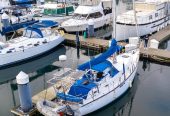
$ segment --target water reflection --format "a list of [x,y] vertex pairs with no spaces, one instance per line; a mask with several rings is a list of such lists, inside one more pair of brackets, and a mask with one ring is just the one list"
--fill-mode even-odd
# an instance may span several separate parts
[[[170,94],[169,90],[170,86],[170,79],[169,77],[170,67],[151,63],[145,59],[139,62],[138,71],[140,75],[135,78],[133,87],[124,94],[121,98],[96,112],[89,115],[92,116],[131,116],[152,116],[150,115],[157,116],[169,116],[170,112],[170,98],[169,100]],[[46,81],[50,79],[43,73],[52,72],[60,66],[60,62],[58,62],[58,55],[66,54],[68,58],[67,62],[65,63],[65,67],[76,68],[78,64],[85,62],[91,58],[83,53],[89,53],[87,51],[80,49],[80,59],[77,59],[77,49],[70,47],[65,47],[61,46],[61,47],[46,55],[31,62],[7,69],[1,70],[0,71],[1,76],[0,81],[14,79],[16,75],[21,70],[27,72],[31,76],[30,80],[31,94],[34,95],[39,92],[47,88]],[[15,80],[0,84],[0,116],[11,116],[10,109],[19,104],[19,100],[17,88]],[[91,51],[93,53],[89,55],[91,56],[95,53]],[[74,65],[70,64],[73,63]]]
[[26,62],[27,61],[17,64],[17,66],[9,67],[11,68],[1,69],[0,72],[1,76],[0,81],[1,84],[6,82],[7,81],[14,79],[15,77],[21,70],[27,73],[30,73],[36,71],[41,68],[42,68],[51,64],[55,61],[58,60],[58,56],[62,54],[65,54],[66,52],[66,48],[63,45],[59,46],[48,52],[38,57],[32,59]]
[[167,39],[159,44],[159,49],[163,49],[170,50],[170,38]]
[[143,60],[143,64],[142,67],[144,71],[147,69],[147,71],[150,71],[150,61],[147,61],[149,60],[144,58]]
[[46,78],[44,75],[45,73],[50,72],[58,68],[57,66],[51,64],[54,64],[52,63],[58,60],[59,55],[66,54],[66,48],[62,45],[61,45],[39,57],[32,59],[28,62],[26,62],[23,64],[17,64],[19,65],[1,70],[0,71],[1,76],[0,81],[0,93],[1,91],[0,98],[0,115],[3,116],[8,116],[12,115],[9,110],[15,106],[19,105],[19,100],[17,86],[15,81],[15,77],[21,70],[29,74],[30,78],[30,80],[31,94],[34,95],[39,92],[45,89],[46,87]]
[[139,75],[136,75],[133,83],[133,87],[130,89],[118,99],[115,101],[111,103],[105,107],[101,109],[100,110],[88,115],[89,116],[130,116],[131,114],[132,105],[135,94],[137,90],[137,86],[139,81],[138,76]]

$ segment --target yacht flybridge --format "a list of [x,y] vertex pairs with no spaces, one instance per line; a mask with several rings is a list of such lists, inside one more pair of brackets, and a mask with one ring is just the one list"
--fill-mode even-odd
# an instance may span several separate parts
[[[128,39],[129,37],[138,36],[142,36],[146,35],[151,34],[154,32],[158,31],[168,25],[168,24],[170,20],[170,1],[166,0],[147,0],[143,2],[135,2],[135,4],[136,18],[137,22],[135,21],[134,10],[131,10],[118,16],[117,17],[116,34],[117,32],[116,37],[117,41]],[[139,33],[138,31],[138,35],[137,36],[136,29],[136,22]],[[123,30],[123,34],[122,32]]]
[[33,13],[34,11],[34,17],[39,20],[51,20],[55,21],[59,23],[61,23],[66,20],[67,20],[72,17],[73,13],[75,9],[75,6],[72,5],[68,3],[66,4],[62,2],[63,3],[59,3],[53,2],[55,3],[46,3],[43,5],[38,6],[33,8],[32,11]]
[[91,4],[79,5],[75,11],[73,16],[72,18],[65,21],[61,24],[61,28],[62,28],[67,32],[74,32],[87,30],[85,29],[88,28],[88,24],[89,22],[94,24],[94,29],[99,28],[105,25],[108,25],[112,20],[112,7],[111,1],[102,1],[98,4]]

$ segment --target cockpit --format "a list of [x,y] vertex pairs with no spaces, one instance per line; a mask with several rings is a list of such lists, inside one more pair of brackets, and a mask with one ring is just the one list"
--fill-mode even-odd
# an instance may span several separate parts
[[48,36],[52,34],[52,31],[48,29],[32,28],[28,28],[24,31],[23,35],[24,37],[33,38],[42,38],[46,36]]

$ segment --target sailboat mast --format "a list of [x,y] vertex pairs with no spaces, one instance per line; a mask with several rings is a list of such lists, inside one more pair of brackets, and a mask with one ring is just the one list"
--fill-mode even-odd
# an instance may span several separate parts
[[133,2],[133,6],[134,16],[135,21],[136,31],[137,37],[139,37],[138,26],[137,18],[136,11],[135,0],[131,1]]
[[116,39],[116,0],[113,0],[112,4],[112,8],[113,20],[113,26],[112,24],[113,27],[112,38]]

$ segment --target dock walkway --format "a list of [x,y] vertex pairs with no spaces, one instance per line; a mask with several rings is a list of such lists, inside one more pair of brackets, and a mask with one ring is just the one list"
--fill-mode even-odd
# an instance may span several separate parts
[[[100,51],[101,52],[105,51],[108,47],[109,45],[109,40],[107,40],[97,37],[84,38],[83,36],[79,36],[80,43],[80,47],[82,48],[86,48]],[[65,38],[65,41],[67,45],[76,46],[76,35],[72,34],[65,33],[63,37]],[[127,44],[124,42],[118,42],[118,44],[123,46]]]
[[148,58],[152,60],[157,61],[164,63],[170,63],[170,51],[166,50],[160,49],[149,48],[150,44],[150,41],[153,39],[157,40],[159,43],[162,42],[170,37],[170,25],[168,25],[168,26],[161,30],[155,33],[149,37],[148,48],[146,49],[143,48],[145,47],[141,47],[140,51],[141,57]]
[[[109,44],[109,40],[102,39],[98,37],[84,38],[83,36],[79,36],[80,42],[80,47],[82,48],[86,48],[90,49],[97,50],[100,52],[101,52],[105,51],[108,47]],[[140,49],[140,53],[141,57],[149,58],[149,59],[163,62],[167,62],[170,63],[170,51],[160,49],[156,49],[150,48],[144,49],[143,44],[142,47]],[[149,37],[149,41],[148,44],[150,47],[150,40],[154,39],[158,41],[159,42],[161,42],[165,40],[169,37],[170,37],[170,25],[168,25],[168,26],[161,30],[153,34]],[[70,34],[66,33],[63,37],[64,37],[67,45],[72,46],[76,46],[76,36],[74,34]],[[118,42],[118,44],[123,46],[127,44],[124,42]]]
[[157,32],[151,36],[150,35],[149,40],[155,39],[156,40],[159,42],[161,42],[168,38],[169,36],[170,38],[170,25],[168,25],[168,26],[161,30]]

